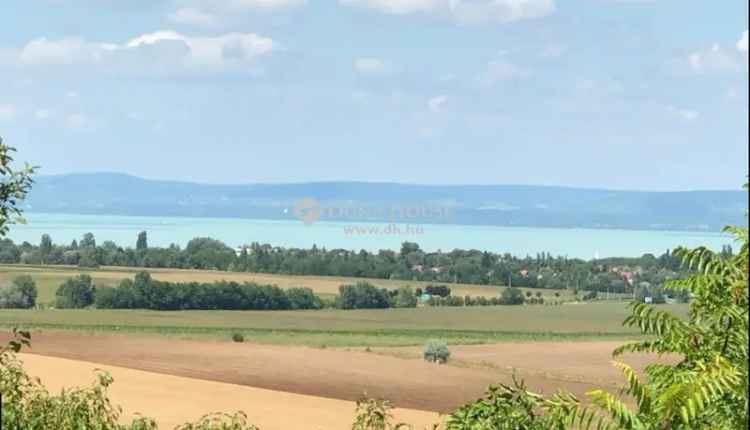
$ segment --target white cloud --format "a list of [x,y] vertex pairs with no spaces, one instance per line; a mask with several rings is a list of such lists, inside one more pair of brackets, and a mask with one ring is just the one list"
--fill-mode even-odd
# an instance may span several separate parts
[[554,0],[338,0],[341,5],[375,10],[383,13],[397,15],[430,14],[444,17],[455,22],[467,24],[486,23],[503,23],[543,17],[551,13],[555,10]]
[[355,59],[354,64],[354,69],[358,72],[364,74],[368,74],[372,75],[385,73],[387,70],[387,66],[383,60],[376,58],[368,57],[370,58],[361,58]]
[[305,0],[224,0],[220,1],[212,0],[183,0],[179,1],[180,7],[174,12],[169,14],[168,18],[171,22],[179,24],[206,26],[216,25],[223,20],[247,12],[265,12],[270,13],[284,11],[303,6],[308,2]]
[[68,115],[65,119],[65,126],[72,130],[88,130],[94,128],[94,122],[92,118],[85,114],[81,113],[73,113]]
[[434,113],[438,113],[442,111],[446,104],[448,100],[447,96],[442,95],[440,96],[433,97],[428,100],[428,109]]
[[187,8],[182,8],[168,15],[168,18],[172,23],[201,26],[209,26],[216,25],[218,21],[218,17],[210,13],[205,12],[198,8],[186,7]]
[[8,104],[0,104],[0,121],[11,121],[15,119],[18,113],[16,108],[12,105]]
[[673,106],[668,106],[667,111],[672,115],[678,118],[683,121],[688,122],[692,122],[696,120],[700,117],[700,113],[694,110],[682,108],[680,108]]
[[76,66],[97,67],[93,70],[138,74],[168,74],[186,70],[190,71],[203,70],[244,70],[251,69],[256,60],[279,49],[273,40],[253,33],[231,33],[205,37],[188,36],[171,30],[163,30],[140,35],[124,43],[92,42],[79,38],[67,38],[55,40],[41,38],[30,41],[16,53],[16,62],[22,66]]
[[737,41],[736,46],[737,50],[742,53],[747,54],[748,52],[748,32],[747,30],[742,33],[742,34],[739,40]]
[[271,10],[286,9],[301,6],[306,4],[306,0],[228,0],[223,2],[224,6],[229,8],[244,9],[254,9]]
[[53,112],[47,109],[37,109],[34,113],[34,117],[39,120],[46,120],[51,118],[54,114]]
[[480,83],[486,85],[491,85],[501,81],[516,80],[524,77],[527,73],[512,63],[507,61],[498,61],[489,62],[484,72],[479,79]]
[[687,64],[692,71],[697,73],[704,74],[733,72],[739,70],[739,59],[737,54],[720,46],[719,44],[713,44],[710,48],[694,52],[688,55],[687,60]]
[[53,64],[72,64],[78,62],[90,62],[97,61],[105,51],[108,45],[102,44],[92,44],[87,42],[80,38],[67,38],[56,40],[51,40],[44,38],[38,38],[27,43],[21,50],[19,54],[19,60],[25,64],[38,64],[42,65]]

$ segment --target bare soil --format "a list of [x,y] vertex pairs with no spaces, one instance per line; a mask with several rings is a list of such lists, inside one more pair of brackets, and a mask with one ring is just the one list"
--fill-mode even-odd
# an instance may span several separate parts
[[[459,406],[480,396],[489,384],[509,381],[514,371],[525,379],[530,389],[551,394],[561,387],[580,396],[591,389],[623,382],[617,371],[611,365],[611,351],[621,342],[544,342],[452,347],[451,365],[439,365],[423,362],[418,348],[385,348],[372,351],[297,347],[180,339],[152,336],[89,334],[78,332],[34,332],[28,353],[83,361],[177,376],[229,383],[277,391],[350,401],[358,399],[366,392],[368,396],[389,398],[397,407],[442,412],[450,412]],[[645,356],[624,357],[627,362],[642,367],[646,361]],[[5,341],[7,334],[0,334],[0,341]]]

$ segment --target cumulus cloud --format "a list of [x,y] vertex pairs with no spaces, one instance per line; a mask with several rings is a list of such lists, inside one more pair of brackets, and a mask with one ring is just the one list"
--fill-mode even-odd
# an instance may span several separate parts
[[11,121],[15,119],[17,115],[17,109],[13,105],[7,104],[0,104],[0,121]]
[[68,129],[72,130],[83,131],[93,129],[95,124],[93,119],[87,115],[83,113],[73,113],[68,115],[65,119],[65,125]]
[[99,70],[140,74],[145,73],[169,74],[182,71],[221,70],[246,70],[252,67],[259,58],[269,54],[278,49],[273,40],[253,33],[229,33],[216,36],[198,37],[185,35],[171,30],[164,30],[137,36],[124,43],[93,42],[78,38],[49,39],[41,38],[30,41],[15,53],[16,63],[22,66],[80,66],[93,67]]
[[385,62],[378,58],[369,57],[365,58],[359,58],[354,60],[354,69],[358,72],[362,74],[375,75],[382,74],[386,72],[388,68]]
[[700,117],[700,113],[694,110],[682,108],[680,108],[673,106],[668,106],[667,111],[672,115],[685,122],[692,122],[696,120]]
[[448,100],[447,96],[442,95],[433,97],[428,100],[428,108],[431,112],[436,113],[441,112],[444,108]]
[[488,62],[485,70],[479,79],[480,83],[484,85],[492,85],[499,82],[520,79],[527,75],[525,71],[509,61],[499,60]]
[[225,0],[221,1],[209,0],[183,0],[179,2],[180,7],[175,11],[168,15],[168,19],[172,22],[178,24],[204,26],[216,25],[221,21],[230,17],[247,12],[276,12],[289,10],[298,7],[303,6],[308,2],[305,0]]
[[218,17],[213,14],[209,13],[197,8],[189,7],[181,8],[174,12],[168,15],[168,18],[172,23],[201,26],[209,26],[216,25],[218,21]]
[[691,53],[688,57],[688,63],[694,72],[703,73],[724,72],[737,70],[738,66],[736,57],[730,52],[723,48],[716,42],[708,49]]
[[230,0],[217,3],[223,3],[227,7],[235,8],[239,9],[243,8],[248,9],[256,9],[275,10],[296,7],[301,6],[306,4],[306,0]]
[[688,69],[696,74],[715,75],[720,74],[735,73],[746,69],[747,65],[748,43],[748,31],[746,30],[740,35],[739,39],[735,42],[734,47],[726,47],[719,44],[715,43],[708,48],[695,51],[682,60],[682,63],[687,65]]
[[503,23],[543,17],[552,13],[555,9],[554,0],[339,0],[340,5],[364,8],[395,15],[430,14],[444,17],[455,22],[466,24],[489,23]]
[[748,52],[748,32],[747,30],[742,33],[742,34],[739,40],[737,41],[736,46],[737,50],[742,53],[747,54]]
[[39,120],[45,120],[49,119],[53,117],[54,113],[48,109],[41,108],[43,109],[37,109],[34,113],[34,117]]

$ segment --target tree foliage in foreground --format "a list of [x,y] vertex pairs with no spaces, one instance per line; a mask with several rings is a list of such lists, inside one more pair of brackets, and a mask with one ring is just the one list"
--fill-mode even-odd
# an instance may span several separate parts
[[616,349],[613,354],[616,359],[625,353],[655,353],[679,358],[675,364],[653,363],[647,367],[643,378],[624,362],[614,360],[614,365],[623,373],[626,382],[619,393],[613,394],[603,390],[587,392],[588,402],[583,402],[572,395],[561,392],[548,399],[528,391],[520,384],[493,386],[484,398],[461,408],[448,418],[448,430],[530,429],[621,429],[630,430],[707,429],[724,430],[748,428],[748,232],[746,228],[729,227],[725,230],[732,234],[741,245],[741,252],[731,256],[717,254],[703,247],[692,249],[679,248],[676,252],[691,270],[687,278],[666,283],[668,289],[687,292],[694,297],[687,320],[642,303],[634,302],[631,306],[632,314],[625,320],[625,325],[639,328],[642,333],[649,336],[648,340],[626,344]]
[[16,150],[4,144],[1,136],[0,139],[0,237],[4,236],[8,231],[9,225],[18,222],[23,222],[22,213],[20,206],[20,202],[25,198],[33,183],[32,176],[36,168],[25,164],[20,170],[13,167],[13,158],[11,154]]

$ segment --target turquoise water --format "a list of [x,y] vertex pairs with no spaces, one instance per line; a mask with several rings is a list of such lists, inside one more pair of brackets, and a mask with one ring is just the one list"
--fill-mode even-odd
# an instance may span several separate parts
[[109,239],[122,246],[134,246],[138,231],[147,230],[150,245],[165,246],[174,243],[184,246],[191,238],[202,236],[216,238],[233,247],[256,242],[288,247],[310,247],[314,244],[320,247],[375,251],[381,249],[398,249],[403,241],[417,242],[425,250],[479,249],[523,256],[545,251],[553,254],[588,259],[596,257],[625,256],[639,256],[647,252],[658,254],[680,245],[687,246],[705,245],[717,249],[732,240],[719,233],[617,230],[611,229],[580,229],[441,225],[417,225],[366,223],[321,222],[308,225],[296,220],[275,221],[247,219],[114,216],[26,213],[27,225],[12,225],[9,237],[17,242],[24,241],[38,243],[42,234],[49,233],[55,243],[69,243],[89,231],[95,234],[98,244]]

